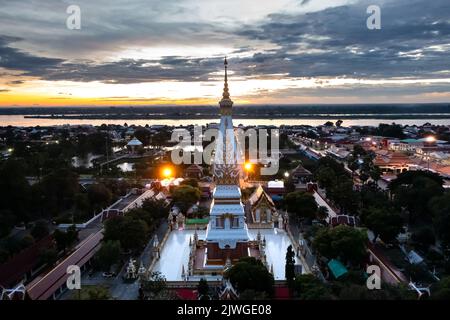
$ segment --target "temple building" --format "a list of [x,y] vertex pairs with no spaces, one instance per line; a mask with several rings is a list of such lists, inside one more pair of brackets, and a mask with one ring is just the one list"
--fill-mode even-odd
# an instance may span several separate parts
[[277,228],[283,229],[286,221],[286,217],[278,212],[272,199],[266,192],[260,184],[252,194],[247,201],[245,206],[248,228],[254,229],[258,229]]
[[210,218],[206,233],[205,241],[194,239],[193,244],[195,248],[193,256],[193,268],[202,272],[208,270],[219,274],[225,269],[243,257],[250,256],[259,257],[260,251],[257,242],[251,241],[245,219],[245,210],[241,198],[240,184],[243,177],[242,162],[242,154],[235,135],[232,118],[232,108],[233,102],[230,98],[227,77],[227,62],[225,58],[225,76],[223,94],[220,104],[220,122],[218,136],[215,149],[213,164],[214,181],[216,186],[213,192],[213,198],[210,209]]
[[[193,282],[205,278],[209,281],[221,281],[223,273],[244,257],[253,257],[260,260],[274,276],[275,280],[285,281],[285,256],[287,248],[291,245],[295,248],[299,246],[286,229],[287,217],[283,214],[277,212],[268,187],[267,193],[260,185],[246,202],[242,200],[241,188],[244,184],[244,172],[243,167],[244,161],[243,152],[233,127],[232,112],[233,101],[231,100],[228,86],[227,63],[225,58],[225,68],[224,87],[222,97],[219,103],[220,109],[220,123],[217,127],[218,131],[214,153],[212,158],[213,186],[209,220],[206,230],[197,226],[193,228],[189,228],[185,225],[183,217],[179,215],[170,215],[169,220],[172,227],[167,236],[158,245],[159,253],[157,258],[147,270],[161,272],[168,281]],[[308,266],[297,248],[296,265],[304,272],[309,272]],[[234,294],[230,287],[224,290],[224,296],[231,298]]]

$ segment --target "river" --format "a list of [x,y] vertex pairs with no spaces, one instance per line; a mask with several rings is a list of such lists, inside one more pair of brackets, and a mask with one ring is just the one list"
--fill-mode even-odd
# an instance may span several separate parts
[[[0,126],[8,126],[8,125],[20,127],[48,126],[61,125],[81,125],[90,124],[95,126],[99,126],[103,124],[116,124],[141,125],[139,126],[152,125],[184,126],[189,124],[196,125],[204,125],[211,123],[218,122],[218,120],[210,119],[137,119],[130,120],[110,119],[60,119],[26,118],[22,115],[0,115]],[[353,119],[343,119],[343,126],[351,126],[355,125],[364,126],[377,126],[381,123],[390,123],[394,122],[403,125],[422,125],[426,123],[430,123],[434,125],[450,125],[450,119],[392,119],[361,119],[355,118]],[[306,125],[317,126],[325,123],[328,119],[294,118],[258,119],[234,119],[234,124],[237,125],[241,124],[245,126],[268,125],[278,126],[283,125]],[[336,119],[329,119],[335,123]]]

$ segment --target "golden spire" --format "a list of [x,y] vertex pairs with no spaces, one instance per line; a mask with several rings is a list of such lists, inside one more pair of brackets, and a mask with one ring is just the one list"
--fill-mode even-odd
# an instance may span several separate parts
[[227,68],[228,64],[227,59],[225,56],[224,63],[225,73],[224,82],[224,86],[222,98],[220,102],[219,103],[220,107],[220,111],[222,115],[231,115],[231,110],[233,103],[233,102],[230,98],[228,84]]
[[224,63],[225,73],[224,84],[223,95],[223,99],[228,99],[230,98],[227,79],[227,66],[228,64],[227,59],[225,56]]

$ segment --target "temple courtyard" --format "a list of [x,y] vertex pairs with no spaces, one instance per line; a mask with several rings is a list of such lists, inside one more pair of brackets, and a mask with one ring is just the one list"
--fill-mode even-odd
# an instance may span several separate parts
[[[208,281],[221,280],[221,276],[190,276],[183,279],[183,268],[186,275],[187,274],[190,249],[189,244],[194,235],[195,230],[173,230],[170,234],[162,249],[160,258],[153,268],[153,271],[158,271],[165,277],[167,281],[197,281],[201,278],[206,278]],[[284,230],[275,229],[249,229],[249,235],[251,240],[255,240],[259,230],[261,237],[266,239],[266,254],[269,268],[273,268],[273,272],[275,280],[285,280],[285,257],[287,248],[291,243],[290,239]],[[197,233],[200,240],[204,239],[206,235],[206,230],[198,230]],[[296,258],[296,264],[301,265],[300,259]]]

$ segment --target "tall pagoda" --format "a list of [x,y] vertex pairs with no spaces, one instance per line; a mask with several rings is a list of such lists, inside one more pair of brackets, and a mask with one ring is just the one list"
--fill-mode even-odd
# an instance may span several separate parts
[[240,257],[248,255],[248,244],[249,238],[247,226],[245,222],[245,213],[244,206],[241,200],[241,191],[239,186],[242,176],[242,153],[237,141],[234,131],[232,117],[232,110],[233,102],[230,98],[227,75],[227,61],[225,57],[224,65],[225,67],[225,74],[223,94],[220,103],[220,122],[218,136],[216,144],[213,167],[214,179],[216,186],[213,192],[213,199],[210,211],[210,219],[206,236],[206,264],[216,264],[221,265],[238,260]]

